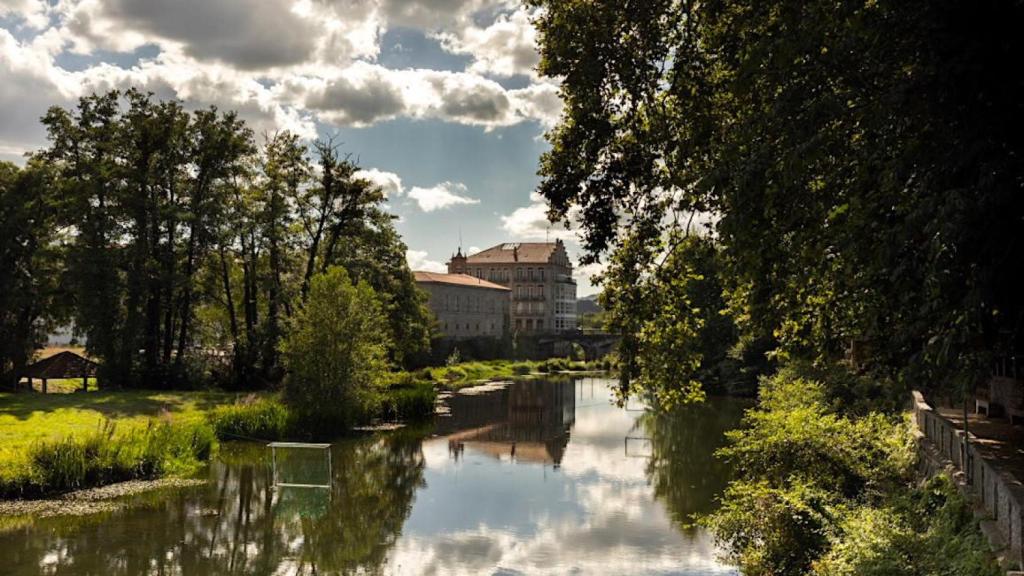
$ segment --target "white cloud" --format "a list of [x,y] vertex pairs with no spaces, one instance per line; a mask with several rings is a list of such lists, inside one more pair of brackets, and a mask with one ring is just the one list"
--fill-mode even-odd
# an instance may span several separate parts
[[387,21],[391,24],[427,30],[433,30],[448,27],[469,19],[470,16],[485,6],[487,0],[380,0],[380,9]]
[[548,208],[543,198],[538,193],[530,193],[531,202],[529,206],[517,208],[510,214],[501,216],[503,229],[513,238],[523,241],[532,241],[553,240],[559,238],[565,241],[577,241],[577,234],[571,229],[566,229],[562,223],[553,223],[548,220],[547,213]]
[[147,44],[182,53],[203,62],[217,61],[242,70],[266,70],[299,66],[313,62],[318,64],[347,63],[358,57],[375,57],[379,50],[378,35],[381,27],[372,3],[350,1],[333,4],[308,0],[143,0],[71,0],[64,5],[66,31],[78,52],[90,52],[96,48],[126,52]]
[[429,212],[457,205],[478,204],[479,200],[463,195],[467,190],[466,186],[461,183],[445,181],[428,188],[414,187],[409,191],[408,196],[415,201],[424,212]]
[[376,168],[357,170],[354,177],[368,180],[381,188],[387,198],[394,198],[403,195],[404,191],[403,185],[400,177],[393,172],[383,171]]
[[536,47],[536,31],[530,20],[530,15],[525,8],[521,8],[510,14],[500,14],[491,25],[481,27],[472,23],[458,31],[439,34],[438,38],[445,49],[451,52],[471,55],[474,59],[469,71],[507,77],[518,75],[536,76],[534,69],[540,60]]
[[24,23],[28,26],[34,29],[39,29],[45,27],[48,22],[47,12],[49,7],[44,0],[0,0],[0,17],[15,17],[23,19]]
[[[533,34],[525,12],[510,0],[227,0],[220,2],[185,0],[0,0],[0,16],[12,23],[0,29],[0,104],[6,112],[0,131],[0,147],[5,155],[42,146],[46,135],[38,120],[50,105],[71,107],[79,96],[110,89],[135,87],[163,99],[180,98],[190,110],[211,105],[238,112],[256,133],[290,130],[305,138],[315,137],[317,121],[348,127],[363,127],[394,119],[436,120],[491,129],[532,121],[551,127],[562,109],[556,85],[533,78],[528,86],[509,90],[487,76],[526,73],[537,55],[530,55]],[[425,68],[389,69],[377,63],[383,32],[394,26],[416,27],[435,39],[444,39],[448,50],[475,50],[473,62],[463,72]],[[69,53],[81,58],[75,70],[58,66],[58,56]],[[453,203],[471,203],[470,199],[456,193]],[[138,59],[131,52],[144,47],[146,56]]]
[[421,69],[392,70],[379,65],[366,62],[357,62],[348,67],[335,71],[331,77],[293,76],[285,79],[277,90],[281,97],[294,105],[317,111],[320,118],[335,125],[360,127],[400,117],[419,119],[435,119],[488,128],[513,125],[528,120],[536,120],[550,126],[562,110],[555,86],[539,85],[509,91],[496,82],[474,73]]
[[410,249],[406,251],[406,258],[410,268],[415,271],[422,271],[442,273],[447,272],[447,266],[441,262],[429,259],[427,251],[413,250]]
[[580,288],[579,296],[584,296],[598,292],[601,286],[593,281],[594,276],[603,273],[607,268],[607,262],[599,262],[580,266],[575,266],[573,270],[573,276]]

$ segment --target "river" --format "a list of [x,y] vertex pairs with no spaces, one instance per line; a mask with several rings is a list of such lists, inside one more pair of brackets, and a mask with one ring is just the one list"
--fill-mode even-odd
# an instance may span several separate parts
[[[623,408],[613,404],[613,381],[602,377],[521,381],[454,394],[447,402],[451,412],[429,424],[334,442],[329,450],[278,449],[276,465],[265,445],[227,443],[209,468],[207,485],[159,491],[133,497],[124,509],[90,516],[42,518],[0,528],[0,574],[14,576],[44,574],[76,576],[258,574],[670,574],[689,575],[736,574],[734,569],[720,563],[712,538],[692,522],[693,516],[711,510],[730,473],[713,455],[728,430],[738,425],[744,403],[722,398],[667,414],[656,414],[630,402]],[[275,473],[278,483],[321,484],[327,487],[274,487]]]

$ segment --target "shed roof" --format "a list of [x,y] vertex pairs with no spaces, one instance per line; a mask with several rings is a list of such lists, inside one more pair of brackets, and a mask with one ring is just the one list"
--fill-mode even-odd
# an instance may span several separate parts
[[78,378],[88,376],[92,377],[96,375],[98,364],[78,354],[68,351],[63,351],[52,356],[45,358],[27,366],[21,372],[21,377],[44,379]]
[[491,289],[505,291],[510,291],[510,288],[465,274],[452,274],[438,273],[423,271],[414,271],[415,282],[428,283],[437,283],[477,288]]

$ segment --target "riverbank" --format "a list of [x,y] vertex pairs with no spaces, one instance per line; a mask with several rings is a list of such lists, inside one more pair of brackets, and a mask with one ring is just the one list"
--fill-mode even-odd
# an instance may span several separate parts
[[[88,393],[0,393],[0,499],[52,497],[69,491],[131,480],[186,476],[204,463],[216,448],[216,440],[254,439],[268,441],[303,437],[302,427],[293,421],[290,410],[274,392],[241,394],[219,391],[102,390]],[[379,400],[373,414],[367,414],[365,426],[420,420],[434,414],[438,390],[452,390],[497,380],[604,371],[614,367],[609,360],[588,363],[559,358],[542,361],[499,361],[471,362],[390,374],[380,387]]]
[[895,403],[849,395],[850,390],[869,390],[869,377],[822,371],[794,364],[783,368],[775,375],[762,381],[758,406],[745,414],[743,427],[729,434],[730,445],[719,453],[735,465],[736,476],[724,493],[721,508],[705,519],[729,559],[747,573],[879,576],[949,574],[968,576],[997,576],[1001,571],[971,512],[970,506],[945,474],[921,483],[917,473],[917,440],[910,416]]
[[398,374],[398,379],[417,382],[430,382],[442,388],[454,390],[501,379],[547,376],[560,373],[573,374],[592,372],[608,372],[615,369],[615,362],[609,358],[588,362],[573,360],[566,358],[554,358],[540,361],[524,361],[500,360],[464,362],[449,366],[433,367]]
[[162,478],[149,480],[130,480],[102,486],[74,491],[50,498],[27,500],[0,500],[0,517],[31,516],[37,518],[68,515],[77,516],[118,510],[126,505],[125,498],[161,489],[185,488],[203,485],[207,482],[201,479],[187,478]]

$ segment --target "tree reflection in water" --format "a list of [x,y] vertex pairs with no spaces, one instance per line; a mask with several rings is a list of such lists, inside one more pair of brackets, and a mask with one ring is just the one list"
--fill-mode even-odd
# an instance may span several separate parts
[[664,503],[673,520],[684,530],[692,529],[696,517],[712,511],[731,472],[729,464],[714,456],[714,452],[726,443],[725,432],[735,428],[745,406],[734,399],[709,398],[706,403],[681,407],[668,413],[645,412],[637,420],[637,430],[650,440],[652,451],[647,467],[647,474],[653,486],[655,497]]
[[340,442],[331,449],[334,465],[330,496],[325,489],[279,490],[275,496],[265,447],[251,445],[225,446],[218,462],[211,466],[209,487],[140,496],[138,504],[111,514],[41,520],[23,529],[32,533],[30,538],[19,530],[0,535],[0,548],[5,551],[4,572],[12,574],[95,575],[112,576],[146,574],[315,574],[382,573],[386,554],[394,544],[411,509],[414,494],[423,481],[424,462],[418,433],[399,433]]

